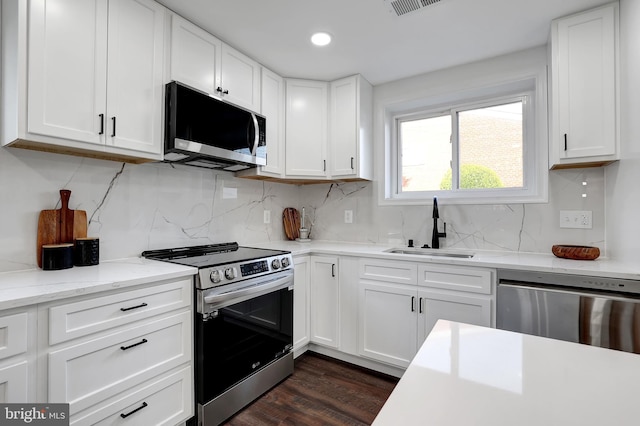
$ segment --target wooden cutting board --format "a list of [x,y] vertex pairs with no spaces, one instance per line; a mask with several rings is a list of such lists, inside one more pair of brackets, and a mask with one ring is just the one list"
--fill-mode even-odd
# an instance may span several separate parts
[[299,238],[300,220],[300,215],[297,209],[288,207],[284,209],[283,214],[283,225],[286,237],[290,240],[294,240]]
[[53,244],[74,243],[76,238],[83,238],[87,237],[87,218],[86,211],[82,210],[70,210],[68,207],[71,191],[67,190],[60,190],[61,202],[61,208],[56,210],[42,210],[39,215],[36,248],[37,265],[42,268],[42,257],[41,255],[42,245]]

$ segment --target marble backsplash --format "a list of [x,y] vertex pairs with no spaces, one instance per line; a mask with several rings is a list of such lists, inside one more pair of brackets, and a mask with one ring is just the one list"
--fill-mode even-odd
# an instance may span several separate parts
[[[284,207],[306,207],[307,223],[311,225],[311,239],[402,245],[411,238],[419,245],[431,242],[431,206],[378,206],[375,183],[366,182],[299,186],[234,178],[232,174],[188,167],[163,164],[135,165],[9,148],[0,148],[0,195],[3,201],[2,218],[0,222],[0,272],[35,268],[37,223],[40,210],[59,208],[59,189],[71,189],[70,209],[86,210],[89,221],[88,235],[100,237],[100,260],[138,256],[143,250],[230,241],[248,245],[285,239],[281,218]],[[596,245],[605,250],[604,205],[604,174],[601,168],[567,171],[551,172],[549,202],[545,204],[483,205],[466,206],[440,204],[440,216],[447,224],[447,238],[441,240],[441,247],[451,247],[548,253],[553,243]],[[559,210],[591,210],[593,214],[593,229],[560,229]],[[344,210],[353,210],[353,223],[344,224]],[[264,210],[271,211],[271,223],[263,224]]]

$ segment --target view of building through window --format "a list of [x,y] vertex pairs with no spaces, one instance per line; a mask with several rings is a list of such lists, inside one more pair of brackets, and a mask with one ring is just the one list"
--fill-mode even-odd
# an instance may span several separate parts
[[[459,177],[459,189],[520,188],[524,186],[523,169],[523,102],[519,101],[511,103],[455,112],[458,120],[458,140],[452,140],[452,119],[450,115],[399,121],[399,138],[401,142],[402,192],[452,190],[452,161],[458,161]],[[458,144],[458,160],[452,158],[453,144]]]

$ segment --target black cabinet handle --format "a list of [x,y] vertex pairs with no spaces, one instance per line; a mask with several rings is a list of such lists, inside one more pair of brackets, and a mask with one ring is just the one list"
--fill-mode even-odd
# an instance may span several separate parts
[[149,405],[145,402],[143,402],[141,406],[133,410],[128,413],[122,413],[120,414],[121,418],[125,418],[139,411],[148,406]]
[[145,307],[148,305],[145,303],[140,303],[142,304],[130,307],[124,308],[120,308],[121,311],[124,312],[131,310],[132,310],[140,308]]
[[326,160],[323,160],[323,171],[326,171]]
[[104,133],[104,114],[99,114],[100,120],[100,128],[99,135],[105,134]]
[[422,302],[423,298],[421,296],[419,299],[419,313],[422,313]]
[[115,137],[116,135],[116,116],[112,117],[112,133],[111,137]]
[[335,277],[335,264],[332,264],[331,269],[332,278],[333,277]]
[[411,312],[414,312],[415,310],[415,296],[412,296],[411,299]]
[[564,151],[567,151],[567,135],[565,132],[564,137]]
[[218,86],[216,89],[217,92],[222,92],[222,88]]
[[221,93],[225,94],[229,94],[229,91],[227,90],[225,90]]
[[351,169],[354,170],[354,157],[351,157],[350,161]]
[[128,346],[121,346],[120,349],[124,351],[129,349],[140,345],[148,342],[148,340],[147,339],[143,339],[139,342]]

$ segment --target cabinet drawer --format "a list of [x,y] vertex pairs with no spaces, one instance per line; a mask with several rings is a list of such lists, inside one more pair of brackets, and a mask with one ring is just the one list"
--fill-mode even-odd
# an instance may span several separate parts
[[167,317],[133,326],[129,329],[55,351],[50,352],[48,356],[49,366],[49,402],[70,402],[70,414],[77,412],[161,373],[191,360],[191,312],[187,311]]
[[28,321],[28,316],[27,311],[15,314],[0,317],[0,359],[4,359],[16,355],[27,352]]
[[93,425],[114,425],[118,424],[127,425],[175,425],[193,416],[193,404],[191,403],[192,375],[192,368],[188,366],[174,373],[164,375],[160,379],[151,381],[148,385],[102,404],[96,409],[90,409],[75,416],[71,416],[70,425],[78,426]]
[[409,262],[393,261],[388,261],[376,259],[360,259],[360,278],[371,280],[409,284],[416,284],[417,280],[417,265]]
[[191,292],[193,284],[191,278],[178,281],[109,295],[51,307],[49,311],[49,341],[51,345],[153,316],[162,313],[192,305]]
[[430,264],[418,266],[418,285],[427,287],[483,294],[492,294],[493,282],[495,274],[493,270],[489,269],[459,266]]
[[28,399],[28,364],[26,360],[0,368],[0,403],[25,403],[30,402]]

